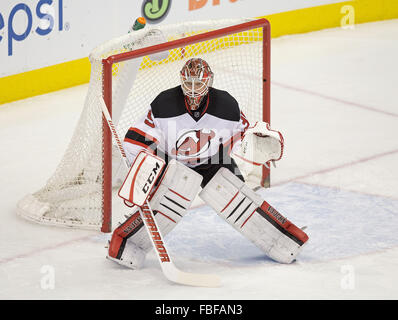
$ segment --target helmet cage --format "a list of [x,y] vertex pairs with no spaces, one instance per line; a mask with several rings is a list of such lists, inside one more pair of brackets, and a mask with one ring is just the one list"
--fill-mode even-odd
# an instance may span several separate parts
[[210,68],[207,63],[203,60],[198,58],[191,59],[185,64],[180,73],[181,83],[182,90],[188,101],[192,109],[197,109],[203,97],[206,96],[213,82],[213,74]]

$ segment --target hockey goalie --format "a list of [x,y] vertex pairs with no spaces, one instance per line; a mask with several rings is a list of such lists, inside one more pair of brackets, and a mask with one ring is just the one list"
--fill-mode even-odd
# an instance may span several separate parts
[[[197,195],[220,216],[264,252],[270,258],[281,263],[290,263],[294,261],[308,239],[306,233],[296,226],[253,191],[253,187],[260,184],[260,179],[256,171],[268,162],[280,160],[283,152],[283,136],[277,131],[272,131],[267,123],[257,122],[251,127],[241,110],[237,102],[228,92],[217,89],[212,86],[214,75],[208,63],[200,58],[192,58],[185,63],[180,72],[181,84],[162,92],[153,100],[145,117],[131,126],[124,138],[123,145],[126,156],[131,164],[143,150],[163,159],[167,166],[150,194],[149,202],[163,235],[168,234],[185,215]],[[109,246],[107,258],[132,269],[140,268],[143,264],[146,254],[152,247],[138,209],[113,231]],[[114,180],[119,179],[124,180],[127,172],[121,167],[113,169]],[[239,170],[236,160],[252,168],[247,170]]]

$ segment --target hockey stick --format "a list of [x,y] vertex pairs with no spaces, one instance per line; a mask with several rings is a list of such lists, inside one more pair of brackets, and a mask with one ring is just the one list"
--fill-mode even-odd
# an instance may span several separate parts
[[[173,282],[185,285],[208,287],[220,287],[220,278],[214,275],[205,274],[187,273],[180,270],[174,265],[163,240],[163,237],[157,224],[149,204],[149,200],[145,200],[143,206],[139,208],[139,212],[156,253],[162,270],[166,278]],[[126,166],[129,168],[130,165],[108,110],[103,99],[100,97],[100,103],[103,114],[111,132],[114,140],[123,159]]]

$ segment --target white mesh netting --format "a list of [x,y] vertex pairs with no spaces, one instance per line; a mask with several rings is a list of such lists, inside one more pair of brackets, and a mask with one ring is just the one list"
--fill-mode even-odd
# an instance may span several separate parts
[[[72,226],[86,228],[100,229],[102,224],[103,208],[102,185],[103,171],[102,115],[98,100],[102,98],[102,59],[115,54],[121,53],[226,27],[249,21],[248,19],[194,22],[165,26],[147,27],[110,41],[96,48],[90,56],[91,66],[91,77],[84,108],[70,143],[59,166],[43,188],[31,195],[28,195],[18,203],[18,213],[27,219],[46,224]],[[262,120],[263,106],[262,96],[263,66],[263,29],[258,28],[174,49],[169,51],[131,60],[113,65],[112,107],[113,119],[120,137],[124,137],[130,126],[147,112],[151,102],[161,91],[179,85],[179,71],[188,59],[195,56],[205,59],[209,64],[214,74],[213,87],[227,91],[235,97],[249,121]],[[124,215],[122,205],[113,210],[117,222]],[[113,203],[122,203],[119,199]],[[115,195],[118,189],[114,188]]]

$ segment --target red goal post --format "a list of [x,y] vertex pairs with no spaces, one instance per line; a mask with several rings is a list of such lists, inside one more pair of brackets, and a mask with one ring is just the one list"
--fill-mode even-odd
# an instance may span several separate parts
[[[262,119],[257,119],[270,123],[270,23],[265,19],[259,19],[223,28],[182,38],[142,48],[127,52],[112,55],[102,60],[103,69],[102,72],[102,86],[103,98],[111,116],[112,114],[112,93],[114,65],[128,60],[146,56],[153,54],[184,47],[211,40],[216,38],[225,37],[234,34],[258,28],[262,28],[262,101]],[[103,178],[102,182],[103,190],[103,220],[101,232],[111,232],[112,228],[112,162],[112,134],[105,119],[103,119]],[[263,166],[263,175],[262,186],[269,186],[270,182],[270,170]]]

